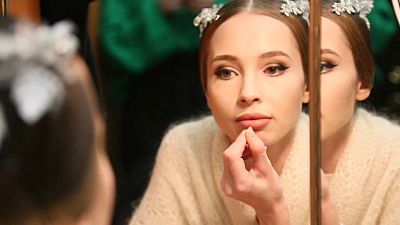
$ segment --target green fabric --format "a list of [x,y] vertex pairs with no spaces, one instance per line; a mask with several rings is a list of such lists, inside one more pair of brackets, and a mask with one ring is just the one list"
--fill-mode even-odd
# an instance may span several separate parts
[[374,2],[374,7],[372,11],[368,16],[369,20],[371,24],[371,30],[372,48],[375,54],[376,55],[380,55],[384,50],[398,30],[398,24],[391,4],[389,0],[380,0]]
[[[102,6],[100,35],[105,53],[109,55],[117,65],[135,74],[139,74],[175,51],[184,51],[196,49],[199,43],[198,30],[191,24],[195,14],[184,8],[173,14],[165,16],[159,7],[157,0],[103,0]],[[375,6],[369,17],[371,23],[372,39],[372,46],[375,54],[380,55],[388,43],[395,34],[398,28],[390,1],[375,1]],[[216,0],[215,3],[224,3],[228,0]]]
[[[196,14],[185,8],[167,16],[162,12],[158,5],[158,0],[103,0],[101,9],[100,36],[103,49],[107,59],[107,65],[112,72],[112,76],[108,76],[111,94],[113,98],[122,99],[125,97],[126,82],[127,76],[118,76],[117,71],[126,71],[128,75],[141,75],[145,71],[175,52],[184,52],[196,50],[199,44],[199,30],[191,24]],[[398,28],[395,16],[390,1],[386,0],[375,1],[374,8],[370,15],[372,46],[375,55],[380,56],[396,33]],[[378,66],[376,80],[376,85],[382,85],[384,76]],[[215,3],[224,3],[229,0],[215,0]]]
[[[196,14],[184,7],[175,13],[165,16],[159,7],[157,0],[103,0],[102,7],[100,29],[100,36],[105,53],[109,55],[112,61],[133,74],[139,74],[172,53],[178,51],[183,51],[194,50],[198,47],[199,41],[199,32],[197,28],[193,26],[192,21]],[[217,3],[224,2],[223,0],[216,0]]]
[[[372,49],[376,57],[378,57],[383,54],[388,45],[398,30],[398,24],[390,1],[386,0],[380,0],[374,2],[374,7],[372,11],[368,16],[371,26],[371,41]],[[381,70],[381,65],[377,64],[375,74],[375,86],[383,86],[385,82],[385,78],[386,74]]]

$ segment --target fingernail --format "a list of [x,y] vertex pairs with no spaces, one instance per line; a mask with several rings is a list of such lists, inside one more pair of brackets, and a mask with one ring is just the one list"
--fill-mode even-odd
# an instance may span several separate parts
[[248,127],[247,131],[248,131],[250,135],[254,135],[254,129],[253,131],[252,127]]

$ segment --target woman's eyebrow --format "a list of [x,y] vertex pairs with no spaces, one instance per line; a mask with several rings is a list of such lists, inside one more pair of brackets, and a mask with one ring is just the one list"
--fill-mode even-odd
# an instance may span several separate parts
[[290,55],[282,51],[276,50],[273,51],[269,51],[264,53],[259,56],[261,58],[269,58],[277,56],[284,56],[290,59],[292,58],[289,56]]
[[321,54],[332,54],[337,56],[340,57],[340,55],[336,52],[330,49],[321,49]]

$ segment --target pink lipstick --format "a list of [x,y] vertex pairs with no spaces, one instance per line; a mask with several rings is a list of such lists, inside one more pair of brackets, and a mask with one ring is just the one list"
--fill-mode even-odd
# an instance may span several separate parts
[[236,120],[241,126],[245,128],[252,127],[255,131],[263,129],[267,124],[271,121],[272,117],[264,115],[264,114],[257,113],[253,113],[251,114],[244,114],[238,117]]

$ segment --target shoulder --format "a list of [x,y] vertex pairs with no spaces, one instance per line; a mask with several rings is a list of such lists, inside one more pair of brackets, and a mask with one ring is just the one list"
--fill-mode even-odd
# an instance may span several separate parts
[[183,122],[172,124],[164,136],[161,143],[160,150],[167,148],[171,151],[183,153],[183,152],[192,151],[199,148],[204,148],[207,144],[211,144],[213,139],[215,135],[219,130],[213,117],[208,115],[209,116],[203,116],[195,119],[187,120]]
[[[394,118],[389,118],[389,116],[380,115],[374,112],[370,112],[363,109],[358,109],[356,113],[356,123],[364,123],[365,126],[363,126],[365,130],[372,129],[370,130],[374,131],[374,135],[381,138],[384,137],[385,139],[389,138],[393,138],[397,140],[400,144],[400,125],[399,120],[395,120]],[[358,132],[362,132],[362,129],[361,131]]]
[[399,122],[392,118],[387,117],[389,116],[380,115],[374,112],[369,112],[362,109],[358,109],[356,113],[356,124],[355,124],[357,135],[358,137],[362,137],[365,141],[370,142],[372,146],[377,152],[377,157],[385,158],[386,164],[389,167],[393,166],[392,168],[396,169],[400,169],[400,127]]
[[172,124],[168,130],[164,138],[165,139],[175,139],[176,137],[181,138],[185,137],[186,138],[191,138],[195,137],[200,138],[207,136],[211,133],[213,133],[217,130],[217,126],[215,122],[213,117],[209,115],[205,115],[198,118]]
[[181,173],[186,170],[183,168],[189,168],[201,163],[200,159],[212,151],[212,147],[218,128],[212,116],[203,116],[203,117],[193,120],[183,122],[172,125],[163,138],[157,153],[156,162],[156,168],[162,168],[162,170],[169,170],[173,168],[180,168]]

